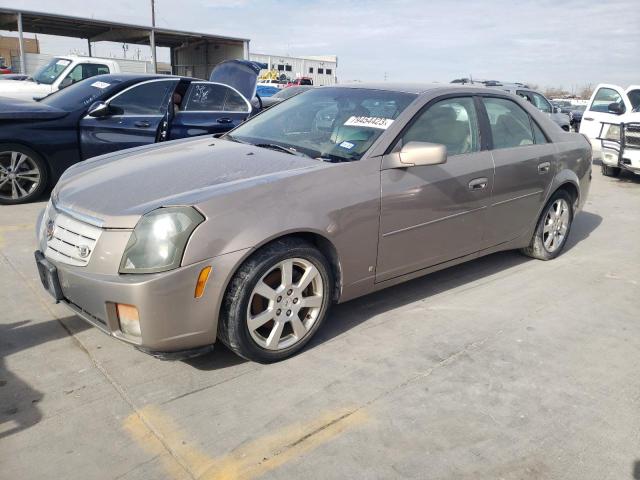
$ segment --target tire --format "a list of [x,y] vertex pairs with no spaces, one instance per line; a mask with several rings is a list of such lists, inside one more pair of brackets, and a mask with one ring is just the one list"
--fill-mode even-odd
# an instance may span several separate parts
[[[573,220],[573,200],[566,190],[561,189],[554,193],[554,194],[545,206],[536,227],[533,237],[529,246],[521,250],[524,255],[541,260],[550,260],[555,258],[561,253],[565,246],[568,238]],[[558,204],[563,205],[560,216],[558,214]]]
[[21,145],[13,144],[0,144],[0,204],[6,205],[28,203],[40,197],[47,187],[49,177],[47,167],[41,156],[34,151]]
[[[275,241],[259,250],[240,267],[231,280],[224,298],[218,325],[218,337],[228,348],[245,359],[261,363],[270,363],[285,359],[300,351],[316,332],[324,320],[330,307],[334,282],[329,264],[324,256],[310,244],[300,239],[290,238]],[[286,281],[283,273],[290,263],[291,281]],[[308,285],[301,285],[310,279]],[[306,273],[305,282],[301,281]]]
[[604,164],[604,163],[601,165],[601,169],[602,175],[610,177],[617,177],[619,176],[621,172],[621,168],[617,167],[612,167]]

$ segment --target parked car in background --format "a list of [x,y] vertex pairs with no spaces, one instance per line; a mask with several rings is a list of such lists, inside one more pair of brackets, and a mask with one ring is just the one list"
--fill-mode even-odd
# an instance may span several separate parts
[[589,138],[592,144],[595,158],[607,164],[602,168],[605,174],[606,167],[619,168],[612,158],[604,158],[600,137],[602,136],[603,124],[619,124],[623,122],[631,123],[640,121],[638,118],[640,109],[640,85],[632,85],[625,89],[619,86],[610,84],[599,84],[595,89],[592,95],[587,108],[583,114],[579,132]]
[[269,97],[262,100],[263,108],[268,108],[289,98],[293,97],[297,95],[313,88],[313,86],[303,85],[301,86],[295,86],[289,87],[285,89],[280,90],[276,93]]
[[507,91],[526,99],[539,110],[549,116],[549,118],[564,130],[568,132],[570,131],[570,119],[568,114],[561,113],[559,108],[552,106],[551,102],[542,94],[519,84],[498,84],[491,87]]
[[283,89],[278,88],[274,86],[270,86],[262,85],[258,84],[256,90],[257,95],[263,100],[267,98],[271,97],[277,93],[283,91]]
[[[255,83],[241,66],[234,79],[224,75],[229,84],[163,75],[134,75],[130,74],[104,75],[85,80],[53,94],[38,102],[9,99],[0,99],[0,204],[24,203],[37,198],[47,187],[55,183],[65,169],[82,160],[114,151],[191,136],[223,133],[235,127],[251,115],[253,108],[245,95],[254,95]],[[217,67],[226,69],[230,62],[224,62]],[[217,78],[215,68],[211,78]]]
[[151,354],[171,359],[209,352],[218,340],[242,357],[259,362],[276,362],[298,352],[318,331],[332,303],[346,301],[437,270],[501,250],[520,249],[527,255],[547,261],[558,256],[565,246],[574,216],[587,200],[591,175],[591,148],[584,136],[566,133],[532,105],[499,90],[443,85],[412,86],[387,84],[319,87],[276,105],[218,139],[189,139],[102,156],[76,165],[62,175],[38,224],[37,264],[44,287],[78,316],[110,335]]
[[293,80],[291,81],[286,84],[286,87],[299,86],[312,86],[314,81],[310,78],[306,77],[300,77]]
[[51,93],[93,76],[105,74],[115,74],[121,71],[118,62],[112,59],[75,56],[56,56],[48,63],[44,65],[25,81],[5,81],[0,84],[0,97],[7,97],[25,100],[31,100],[43,98]]
[[570,121],[571,130],[575,132],[579,132],[579,130],[582,119],[583,114],[586,109],[586,105],[572,105],[571,107],[567,108]]

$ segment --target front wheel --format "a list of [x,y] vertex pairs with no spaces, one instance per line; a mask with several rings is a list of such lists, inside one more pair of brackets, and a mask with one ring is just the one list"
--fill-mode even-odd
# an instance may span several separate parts
[[619,176],[621,172],[621,168],[617,167],[608,166],[603,163],[601,167],[602,174],[605,176],[612,177],[617,177]]
[[291,356],[303,348],[320,326],[326,315],[331,302],[333,281],[327,260],[318,250],[306,242],[296,239],[286,239],[277,241],[257,252],[242,265],[232,279],[224,300],[218,327],[218,338],[234,352],[246,359],[262,363],[275,362]]
[[33,151],[20,145],[0,145],[0,204],[17,204],[30,202],[40,196],[47,186],[47,169],[41,157]]
[[550,260],[558,256],[564,248],[569,234],[573,219],[573,202],[571,196],[564,190],[558,190],[551,198],[545,207],[536,227],[533,237],[529,246],[521,251],[525,255],[542,260]]

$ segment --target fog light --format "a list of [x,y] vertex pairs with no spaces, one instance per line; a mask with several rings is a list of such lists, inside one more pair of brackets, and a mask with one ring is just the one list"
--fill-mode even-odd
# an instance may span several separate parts
[[121,331],[126,334],[139,337],[141,336],[141,332],[138,311],[136,307],[132,305],[122,304],[116,304],[116,309]]
[[203,296],[206,284],[210,275],[212,268],[211,266],[206,266],[208,267],[203,268],[200,273],[197,282],[194,295],[194,298],[200,298]]

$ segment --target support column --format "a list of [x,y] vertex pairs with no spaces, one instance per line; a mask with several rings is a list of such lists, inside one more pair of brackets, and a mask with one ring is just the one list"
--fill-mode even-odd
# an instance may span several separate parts
[[150,42],[152,61],[152,67],[153,73],[157,73],[157,65],[156,54],[155,35],[155,31],[153,28],[150,32]]
[[[22,14],[20,11],[17,15],[17,19],[19,36],[19,50],[20,64],[21,62],[20,69],[20,73],[26,74],[26,60],[24,43],[23,32],[23,23]],[[11,61],[9,58],[9,62]]]
[[91,41],[88,37],[87,41],[88,49],[88,53],[89,57],[92,57],[92,50]]
[[243,57],[245,60],[249,60],[250,59],[249,40],[247,40],[243,42]]

